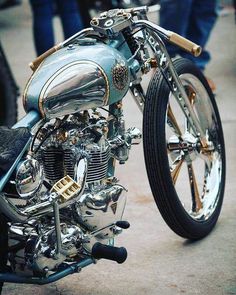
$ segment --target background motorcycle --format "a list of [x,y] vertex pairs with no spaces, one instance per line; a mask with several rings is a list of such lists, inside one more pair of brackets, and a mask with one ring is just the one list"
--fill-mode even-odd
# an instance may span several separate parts
[[[130,225],[122,218],[126,202],[126,190],[115,177],[115,161],[124,164],[128,159],[131,146],[140,142],[141,134],[136,127],[126,130],[122,106],[125,94],[130,90],[140,110],[144,112],[143,131],[145,162],[152,191],[158,207],[167,224],[180,236],[190,239],[201,239],[209,233],[217,221],[222,206],[225,178],[225,155],[222,128],[214,97],[203,74],[189,61],[182,59],[171,62],[162,39],[182,47],[196,55],[200,53],[199,46],[146,20],[146,7],[127,10],[114,10],[103,13],[91,22],[92,28],[84,30],[40,56],[30,65],[34,71],[25,89],[23,101],[27,115],[11,129],[0,128],[1,148],[0,168],[2,176],[0,181],[1,195],[0,201],[1,217],[2,264],[9,259],[9,266],[2,267],[0,281],[36,284],[50,283],[77,271],[101,258],[110,259],[122,264],[127,256],[126,248],[114,247],[114,238]],[[146,93],[142,88],[141,81],[145,74],[151,73],[156,68]],[[182,176],[190,187],[179,187],[178,180]]]

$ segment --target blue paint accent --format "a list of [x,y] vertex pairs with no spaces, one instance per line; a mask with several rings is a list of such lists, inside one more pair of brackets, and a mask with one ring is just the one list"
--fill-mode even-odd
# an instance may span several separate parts
[[[39,107],[39,99],[42,89],[44,89],[46,83],[63,68],[78,61],[86,65],[86,62],[92,62],[100,66],[103,70],[108,80],[109,88],[109,92],[108,105],[116,102],[122,99],[128,91],[130,82],[130,72],[128,71],[129,74],[127,84],[122,90],[117,89],[113,83],[112,68],[118,64],[122,64],[129,68],[126,57],[119,51],[111,46],[105,44],[97,43],[90,45],[74,45],[73,49],[63,48],[45,59],[41,66],[36,71],[33,75],[26,88],[27,89],[26,94],[25,106],[27,111],[32,110],[40,112]],[[124,43],[122,51],[126,54],[128,49]],[[121,40],[113,44],[115,47],[119,45]],[[127,56],[131,56],[129,52]]]
[[71,274],[78,272],[80,269],[85,267],[95,262],[94,261],[94,260],[90,258],[87,258],[79,262],[71,265],[67,267],[61,271],[59,271],[49,276],[44,278],[26,277],[17,276],[16,274],[8,273],[0,273],[0,282],[17,283],[28,284],[32,284],[43,285],[54,282]]
[[126,41],[125,40],[124,35],[120,33],[117,37],[116,35],[116,39],[110,39],[109,46],[116,49],[117,50],[122,54],[123,54],[126,59],[127,59],[131,58],[132,54]]
[[117,39],[111,39],[109,43],[109,46],[116,49],[122,54],[124,55],[124,56],[127,60],[131,75],[134,78],[130,80],[134,80],[137,78],[136,75],[140,70],[140,65],[137,59],[132,57],[133,55],[123,35],[123,34],[120,33],[116,38]]
[[39,113],[35,111],[32,110],[27,114],[12,127],[14,129],[21,127],[27,127],[31,129],[41,118]]
[[132,58],[129,62],[129,66],[131,74],[132,75],[134,80],[136,79],[136,75],[139,71],[140,69],[140,65],[138,61],[136,59]]

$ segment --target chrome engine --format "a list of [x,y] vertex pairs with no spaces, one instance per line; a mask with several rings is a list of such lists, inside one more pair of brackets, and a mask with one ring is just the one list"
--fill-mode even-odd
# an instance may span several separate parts
[[125,131],[123,119],[117,120],[116,125],[118,131],[112,138],[108,138],[109,122],[98,112],[90,116],[87,111],[62,120],[57,119],[41,126],[35,136],[31,151],[25,160],[19,165],[16,175],[16,188],[20,198],[24,203],[18,207],[30,216],[26,225],[12,224],[10,230],[10,240],[14,251],[11,252],[10,258],[12,269],[19,274],[28,271],[30,277],[35,274],[43,276],[49,271],[55,270],[63,263],[77,260],[86,255],[91,255],[93,245],[97,242],[107,245],[113,242],[114,237],[122,231],[119,225],[122,220],[126,202],[126,190],[118,181],[110,170],[115,160],[124,163],[128,158],[131,145],[139,143],[141,138],[141,133],[136,127]]

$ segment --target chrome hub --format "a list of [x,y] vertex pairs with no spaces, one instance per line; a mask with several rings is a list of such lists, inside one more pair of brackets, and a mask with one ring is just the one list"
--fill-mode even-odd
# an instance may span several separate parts
[[171,159],[176,158],[176,153],[179,153],[187,161],[194,161],[197,157],[200,151],[200,147],[201,145],[198,138],[187,132],[182,137],[178,137],[174,135],[169,138],[167,146],[170,153]]

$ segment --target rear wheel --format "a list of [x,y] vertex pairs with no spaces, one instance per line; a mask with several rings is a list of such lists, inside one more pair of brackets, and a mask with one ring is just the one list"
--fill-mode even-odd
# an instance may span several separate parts
[[205,78],[191,61],[184,59],[174,60],[174,66],[184,86],[192,107],[206,136],[208,146],[203,149],[199,138],[195,136],[191,127],[160,72],[156,72],[148,87],[147,96],[145,103],[143,123],[144,152],[146,167],[150,184],[155,201],[164,219],[171,229],[182,237],[190,239],[200,239],[207,235],[212,229],[216,223],[221,209],[223,199],[225,182],[225,149],[221,122],[214,97]]

